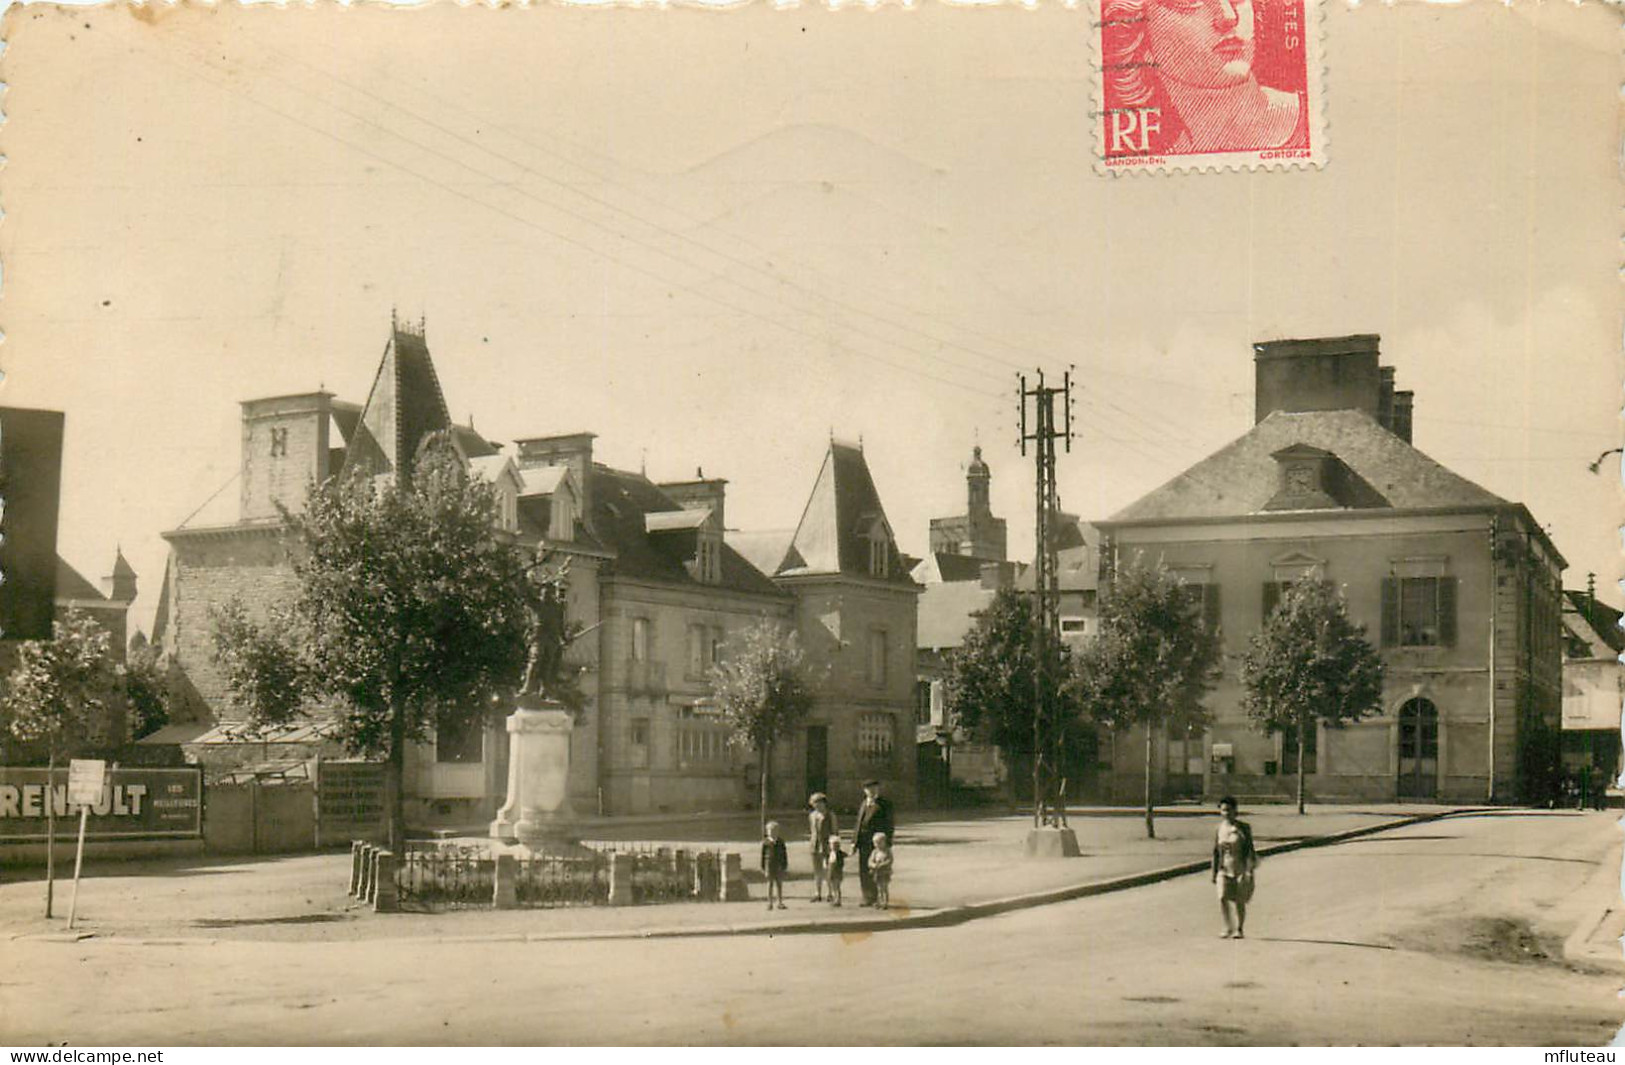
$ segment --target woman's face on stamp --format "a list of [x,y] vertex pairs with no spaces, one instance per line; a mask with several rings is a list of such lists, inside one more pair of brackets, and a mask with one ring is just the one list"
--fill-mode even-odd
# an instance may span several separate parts
[[1252,0],[1153,0],[1147,6],[1146,39],[1161,77],[1199,88],[1224,88],[1244,82],[1251,76],[1254,53],[1254,16]]

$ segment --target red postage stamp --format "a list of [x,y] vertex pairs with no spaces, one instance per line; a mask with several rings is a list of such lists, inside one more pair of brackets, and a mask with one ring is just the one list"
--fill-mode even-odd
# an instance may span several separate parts
[[1097,35],[1097,146],[1103,171],[1321,166],[1325,158],[1318,0],[1099,0],[1094,28]]

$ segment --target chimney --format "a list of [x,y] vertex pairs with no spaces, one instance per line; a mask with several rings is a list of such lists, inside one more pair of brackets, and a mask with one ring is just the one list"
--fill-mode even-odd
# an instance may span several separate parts
[[574,472],[582,494],[580,520],[590,531],[593,499],[591,477],[594,467],[592,444],[597,435],[589,431],[521,439],[516,440],[516,465],[522,469],[556,466],[566,466]]
[[1393,398],[1393,409],[1392,432],[1407,443],[1412,443],[1413,406],[1414,396],[1413,391],[1395,391]]
[[1361,410],[1375,419],[1380,418],[1382,379],[1378,364],[1380,337],[1371,333],[1342,337],[1281,340],[1255,343],[1255,422],[1261,422],[1272,413],[1335,410]]
[[1392,431],[1393,419],[1393,397],[1395,389],[1395,372],[1393,367],[1379,366],[1379,373],[1380,377],[1377,420],[1383,427]]
[[726,529],[724,509],[726,480],[718,478],[705,479],[702,470],[696,469],[696,480],[662,483],[658,487],[682,507],[688,510],[704,509],[709,508],[719,530]]

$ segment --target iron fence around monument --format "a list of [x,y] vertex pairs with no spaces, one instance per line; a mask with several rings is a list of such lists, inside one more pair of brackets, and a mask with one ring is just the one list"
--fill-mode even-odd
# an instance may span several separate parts
[[595,853],[586,857],[536,855],[518,860],[518,874],[515,885],[515,894],[519,907],[551,907],[607,904],[610,896],[610,861],[607,855]]
[[408,843],[394,873],[401,908],[409,910],[440,910],[490,907],[492,901],[495,881],[495,860],[487,848],[438,844],[416,845]]

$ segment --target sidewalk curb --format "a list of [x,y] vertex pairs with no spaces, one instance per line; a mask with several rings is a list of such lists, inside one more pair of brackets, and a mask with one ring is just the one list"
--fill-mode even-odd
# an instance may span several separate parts
[[[432,938],[439,942],[465,944],[526,942],[531,943],[704,938],[731,936],[847,935],[957,926],[974,920],[1140,887],[1208,870],[1210,861],[1203,859],[1100,881],[928,911],[919,911],[896,917],[863,916],[833,921],[802,921],[716,924],[686,927],[614,929],[567,932],[497,933],[437,937],[429,936],[385,937],[357,942],[414,942]],[[1394,829],[1465,815],[1506,811],[1505,807],[1464,807],[1392,819],[1327,835],[1286,841],[1257,848],[1260,857],[1332,845]],[[148,939],[110,936],[96,938],[109,945],[140,946],[216,942],[168,937]],[[1588,934],[1602,920],[1585,923]]]
[[1595,965],[1625,972],[1625,951],[1618,942],[1610,942],[1592,948],[1591,941],[1612,914],[1625,908],[1625,887],[1622,882],[1625,872],[1620,860],[1615,860],[1616,848],[1612,848],[1603,863],[1581,889],[1582,893],[1589,893],[1593,890],[1605,890],[1609,900],[1582,919],[1563,944],[1563,958],[1570,963]]

